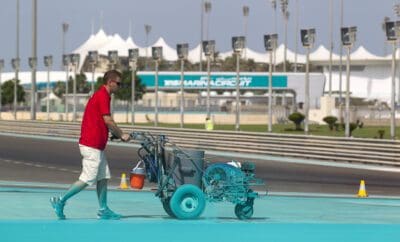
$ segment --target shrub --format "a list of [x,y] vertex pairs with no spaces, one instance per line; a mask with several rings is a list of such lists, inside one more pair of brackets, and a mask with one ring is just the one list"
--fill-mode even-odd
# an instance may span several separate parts
[[335,123],[336,123],[338,119],[334,116],[327,116],[323,118],[323,121],[328,124],[330,130],[332,131],[335,127]]
[[[357,123],[350,123],[350,127],[349,125],[350,131],[349,129],[350,133],[350,138],[352,134],[355,129],[359,128],[359,124]],[[340,126],[342,126],[342,129],[345,130],[346,130],[346,125],[345,123],[341,123]]]
[[305,117],[302,113],[296,112],[291,114],[290,114],[288,118],[291,121],[295,123],[295,129],[298,130],[302,130],[301,128],[301,124],[305,118]]
[[385,132],[385,130],[381,129],[380,129],[376,132],[378,132],[378,135],[380,139],[383,139]]

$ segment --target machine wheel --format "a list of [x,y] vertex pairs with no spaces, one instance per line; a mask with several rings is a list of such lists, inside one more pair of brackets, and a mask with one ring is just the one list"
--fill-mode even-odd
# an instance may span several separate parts
[[175,218],[176,218],[175,214],[172,211],[170,205],[170,199],[166,199],[168,200],[161,201],[164,209],[165,211],[170,217]]
[[253,205],[246,202],[245,204],[237,204],[235,207],[235,215],[236,215],[238,219],[242,220],[249,219],[252,217],[254,211],[253,206]]
[[197,186],[190,184],[186,184],[181,186],[175,191],[170,200],[169,204],[173,214],[179,219],[193,219],[199,217],[205,209],[205,198],[203,193]]

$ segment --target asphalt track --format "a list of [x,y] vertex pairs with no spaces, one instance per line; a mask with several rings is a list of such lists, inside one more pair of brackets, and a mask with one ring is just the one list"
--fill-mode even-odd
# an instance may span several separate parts
[[[356,195],[361,179],[365,180],[369,194],[380,196],[400,196],[400,168],[386,168],[382,172],[381,167],[368,168],[371,166],[362,166],[355,168],[349,164],[337,164],[345,167],[336,167],[335,163],[326,166],[327,162],[318,162],[311,164],[304,162],[292,163],[280,158],[283,162],[264,159],[255,159],[251,157],[247,159],[211,154],[206,153],[206,159],[212,162],[226,162],[233,159],[241,161],[248,160],[255,162],[257,176],[266,180],[268,192],[322,193]],[[41,182],[52,184],[70,184],[78,178],[81,167],[81,161],[77,141],[70,139],[49,139],[45,137],[25,137],[0,134],[0,180],[7,181]],[[113,177],[110,182],[114,186],[119,184],[121,173],[129,173],[139,159],[136,154],[137,148],[133,146],[116,143],[110,143],[106,151]],[[152,183],[147,186],[154,186]]]

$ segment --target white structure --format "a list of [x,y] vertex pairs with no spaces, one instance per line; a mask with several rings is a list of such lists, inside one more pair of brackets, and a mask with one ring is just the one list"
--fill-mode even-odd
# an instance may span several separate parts
[[[377,56],[371,53],[362,46],[351,53],[351,63],[352,67],[351,74],[351,90],[352,96],[371,99],[380,99],[388,101],[390,96],[390,79],[391,55],[385,56]],[[119,34],[107,35],[101,28],[95,35],[91,35],[86,41],[73,52],[81,55],[80,69],[89,50],[96,50],[103,55],[107,55],[109,50],[118,50],[119,56],[127,57],[129,48],[139,48],[139,52],[141,56],[145,56],[146,48],[149,55],[150,56],[152,46],[163,46],[163,59],[170,61],[177,61],[177,56],[175,46],[172,47],[161,37],[151,46],[141,47],[137,45],[132,37],[128,37],[125,41]],[[311,65],[316,66],[321,66],[326,77],[328,80],[329,50],[325,47],[321,45],[313,51],[310,56]],[[269,55],[265,51],[259,52],[253,50],[249,47],[246,47],[246,59],[252,59],[256,62],[261,63],[268,63]],[[340,55],[333,53],[333,64],[332,85],[333,91],[339,91],[339,73],[338,68]],[[203,60],[207,59],[201,52],[200,44],[193,47],[189,52],[188,60],[192,62],[198,62],[201,54],[203,55]],[[282,64],[284,57],[284,45],[280,44],[276,51],[276,64]],[[287,60],[293,64],[295,61],[295,53],[287,48]],[[219,53],[219,58],[223,59],[232,55],[232,50]],[[305,56],[301,54],[297,54],[297,63],[301,64],[305,64]],[[342,90],[345,90],[345,71],[343,69]],[[399,90],[399,81],[397,76],[397,85],[396,90]],[[325,91],[328,91],[328,83],[327,81]],[[345,65],[345,56],[343,56],[343,65]]]

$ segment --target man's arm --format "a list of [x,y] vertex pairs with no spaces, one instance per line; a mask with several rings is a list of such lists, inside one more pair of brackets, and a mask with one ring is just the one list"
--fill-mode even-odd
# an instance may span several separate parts
[[124,141],[128,141],[130,138],[129,134],[124,134],[123,132],[117,125],[114,121],[112,117],[108,115],[104,115],[103,118],[104,121],[107,126],[111,131],[111,132],[119,138],[120,138]]

